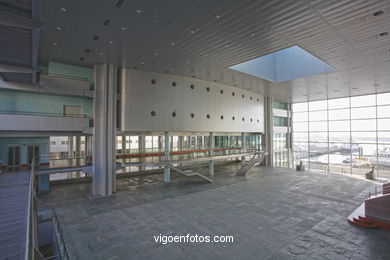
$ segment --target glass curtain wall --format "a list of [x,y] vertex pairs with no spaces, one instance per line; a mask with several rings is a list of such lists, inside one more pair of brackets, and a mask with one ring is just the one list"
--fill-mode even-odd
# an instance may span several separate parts
[[354,174],[362,176],[374,167],[376,178],[390,178],[390,93],[378,94],[308,102],[293,104],[293,142],[294,166],[301,162],[309,169],[337,172],[348,174]]

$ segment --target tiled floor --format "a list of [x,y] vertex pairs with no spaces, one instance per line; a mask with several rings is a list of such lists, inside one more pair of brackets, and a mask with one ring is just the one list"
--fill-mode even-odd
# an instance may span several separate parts
[[[74,259],[306,259],[390,259],[390,232],[381,230],[368,230],[350,225],[345,218],[360,205],[373,183],[342,175],[316,172],[296,172],[292,170],[263,168],[257,167],[248,177],[235,177],[234,172],[239,165],[230,164],[216,167],[215,183],[211,184],[195,177],[183,177],[174,174],[171,185],[162,184],[162,175],[153,175],[118,180],[118,192],[111,197],[91,200],[89,194],[91,188],[89,183],[54,186],[50,193],[39,197],[40,203],[51,203],[55,205],[63,223],[65,236]],[[165,245],[155,243],[153,236],[160,235],[234,235],[234,243],[172,243]]]

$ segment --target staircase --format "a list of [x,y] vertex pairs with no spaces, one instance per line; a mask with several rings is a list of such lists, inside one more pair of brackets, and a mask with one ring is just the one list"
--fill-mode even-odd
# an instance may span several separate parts
[[351,223],[361,227],[373,229],[379,228],[383,229],[390,230],[390,183],[388,183],[383,185],[382,193],[375,192],[372,198],[370,194],[369,196],[362,205],[357,208],[349,217],[348,215],[348,221]]
[[257,164],[262,162],[266,155],[266,153],[256,153],[251,159],[250,161],[244,163],[236,173],[235,175],[238,176],[244,176]]
[[166,165],[176,172],[188,177],[195,176],[197,176],[206,180],[212,183],[214,182],[213,180],[198,172],[196,172],[192,170],[183,170],[176,167],[170,164]]

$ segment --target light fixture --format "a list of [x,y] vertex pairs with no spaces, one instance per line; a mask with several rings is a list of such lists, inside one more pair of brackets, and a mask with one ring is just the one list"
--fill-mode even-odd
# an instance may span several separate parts
[[122,26],[121,29],[123,31],[127,30],[126,29],[126,27]]
[[58,26],[55,28],[59,31],[62,31],[62,28],[59,26]]
[[185,63],[189,64],[192,62],[188,61]]
[[222,16],[219,15],[214,16],[218,19]]
[[382,37],[385,36],[386,36],[390,33],[386,32],[383,32],[378,35]]
[[255,33],[251,33],[251,37],[254,37],[256,34]]
[[384,12],[383,10],[380,10],[375,12],[374,11],[373,16],[379,16],[385,13]]
[[53,40],[52,45],[57,46],[57,42],[55,40],[54,42]]
[[104,26],[108,26],[110,24],[111,20],[110,19],[106,19],[103,23]]
[[111,40],[110,39],[109,43],[112,44],[115,42]]
[[100,36],[96,35],[93,37],[93,40],[98,40]]
[[154,56],[158,56],[160,54],[156,52],[155,54],[154,52]]
[[141,14],[142,12],[142,10],[141,9],[137,9],[136,12],[137,14]]
[[190,31],[191,34],[194,34],[195,32],[194,28],[193,30],[192,28]]
[[142,65],[146,64],[142,61],[139,63]]
[[175,42],[171,42],[170,44],[171,46],[175,46]]
[[63,12],[66,12],[68,10],[66,8],[62,7],[59,9]]
[[101,56],[104,54],[101,52],[98,54]]

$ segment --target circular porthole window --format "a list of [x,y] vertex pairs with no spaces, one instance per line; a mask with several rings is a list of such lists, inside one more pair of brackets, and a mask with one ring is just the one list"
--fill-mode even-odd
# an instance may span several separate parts
[[244,116],[242,119],[243,123],[245,120]]
[[172,82],[172,86],[175,87],[176,87],[177,83],[176,85],[176,82]]
[[252,118],[251,117],[250,122],[252,122]]
[[259,119],[257,119],[257,123],[259,123]]
[[220,94],[223,94],[225,92],[222,90],[220,90]]
[[156,112],[154,111],[152,111],[151,114],[151,116],[156,116]]
[[257,102],[259,102],[259,99],[257,97]]
[[206,89],[207,92],[210,92],[210,88],[208,86]]
[[242,94],[242,98],[245,98],[245,96],[246,95]]
[[206,119],[210,119],[210,115],[208,113],[206,117],[208,118]]
[[192,112],[190,115],[191,118],[194,118],[195,116],[194,112],[193,114]]
[[254,98],[250,97],[250,101],[251,100]]
[[152,85],[156,84],[156,80],[154,79],[152,79],[151,82],[151,84],[154,84]]
[[235,116],[232,116],[232,120],[234,121],[235,120]]
[[236,93],[232,92],[232,96],[235,96],[235,94]]
[[190,87],[192,90],[195,88],[194,84],[191,84]]
[[224,118],[223,114],[222,116],[221,114],[220,119],[223,120]]
[[176,112],[172,112],[172,117],[176,117],[177,113],[176,115]]

